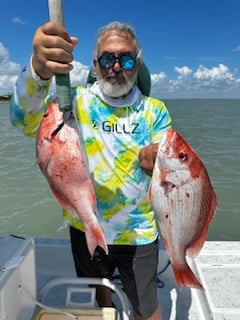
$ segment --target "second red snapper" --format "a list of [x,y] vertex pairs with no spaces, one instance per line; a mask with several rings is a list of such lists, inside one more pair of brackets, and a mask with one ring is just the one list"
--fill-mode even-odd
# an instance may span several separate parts
[[95,193],[87,171],[86,166],[81,148],[79,137],[78,130],[69,123],[65,123],[63,119],[63,114],[59,109],[57,103],[53,102],[50,105],[41,122],[38,132],[37,140],[36,144],[37,162],[43,174],[46,178],[50,186],[53,193],[63,208],[75,215],[79,215],[83,223],[89,251],[92,257],[96,247],[99,246],[103,248],[107,254],[108,250],[107,245],[101,228],[97,221],[96,214],[97,211]]
[[176,131],[172,129],[165,132],[160,142],[152,177],[151,184],[149,188],[149,199],[155,212],[165,247],[169,254],[171,263],[177,284],[181,286],[186,286],[198,288],[202,288],[201,284],[187,263],[186,259],[186,255],[193,257],[198,254],[204,243],[207,233],[209,225],[214,215],[217,203],[216,199],[216,195],[211,183],[206,169],[203,163],[197,154],[182,136]]

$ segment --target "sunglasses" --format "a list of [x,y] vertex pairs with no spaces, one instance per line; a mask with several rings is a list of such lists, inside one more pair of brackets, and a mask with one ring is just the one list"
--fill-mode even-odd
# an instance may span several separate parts
[[100,65],[102,69],[109,69],[113,67],[116,62],[117,62],[120,64],[121,68],[125,70],[126,71],[130,71],[134,68],[136,63],[136,59],[131,56],[132,55],[122,54],[118,56],[114,56],[116,55],[112,53],[103,53],[98,59],[99,65]]

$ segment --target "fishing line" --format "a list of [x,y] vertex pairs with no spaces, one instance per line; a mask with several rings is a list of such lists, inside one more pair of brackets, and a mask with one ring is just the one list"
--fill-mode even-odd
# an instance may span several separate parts
[[[159,271],[156,276],[157,287],[159,288],[163,288],[165,285],[164,281],[163,281],[159,279],[160,275],[164,273],[167,269],[171,263],[169,258],[166,264],[162,269],[162,270]],[[113,276],[112,275],[111,281],[113,281],[116,285],[120,285],[123,291],[124,291],[124,290],[121,284],[121,280],[119,275],[118,274]]]
[[64,120],[52,133],[51,136],[52,138],[57,135],[57,134],[63,127],[65,123],[64,124]]
[[161,274],[165,272],[169,265],[171,264],[170,259],[169,259],[165,266],[164,266],[162,270],[160,270],[157,274],[157,278],[156,276],[157,280],[157,287],[159,288],[163,288],[165,286],[164,281],[160,280],[159,278]]

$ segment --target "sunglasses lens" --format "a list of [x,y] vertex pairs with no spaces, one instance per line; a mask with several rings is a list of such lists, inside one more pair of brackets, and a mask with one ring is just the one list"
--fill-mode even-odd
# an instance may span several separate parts
[[102,54],[104,55],[100,56],[98,60],[100,65],[103,69],[107,69],[111,68],[114,64],[116,60],[114,55],[108,54]]
[[133,69],[135,65],[136,62],[134,58],[130,56],[124,55],[123,54],[120,58],[120,63],[123,69],[127,71],[129,71]]
[[119,61],[120,64],[123,69],[127,71],[131,71],[134,68],[136,61],[132,56],[125,55],[121,55],[118,57],[112,54],[104,54],[98,58],[98,61],[100,65],[103,69],[108,69],[112,67],[117,62],[115,61]]

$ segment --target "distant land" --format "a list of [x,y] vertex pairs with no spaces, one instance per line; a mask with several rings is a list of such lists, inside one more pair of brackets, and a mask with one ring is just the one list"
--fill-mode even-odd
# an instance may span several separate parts
[[0,95],[0,103],[4,103],[10,101],[11,97],[11,94],[7,94],[9,95]]

